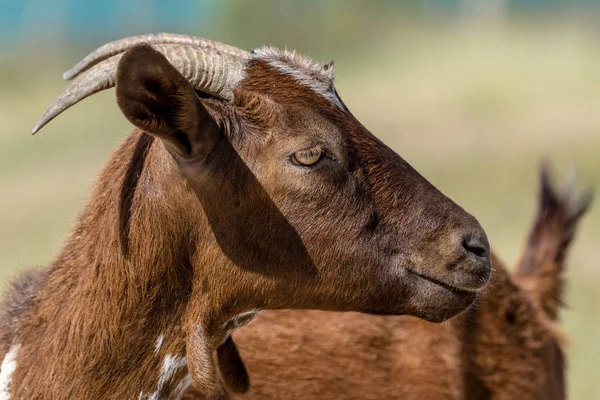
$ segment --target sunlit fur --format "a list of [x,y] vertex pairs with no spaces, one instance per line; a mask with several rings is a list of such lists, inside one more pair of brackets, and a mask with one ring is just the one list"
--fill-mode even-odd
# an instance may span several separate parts
[[264,61],[281,73],[290,76],[298,83],[313,90],[317,94],[328,100],[337,107],[343,109],[344,107],[334,88],[334,72],[332,64],[322,65],[293,51],[284,51],[271,47],[262,47],[252,52],[253,59]]

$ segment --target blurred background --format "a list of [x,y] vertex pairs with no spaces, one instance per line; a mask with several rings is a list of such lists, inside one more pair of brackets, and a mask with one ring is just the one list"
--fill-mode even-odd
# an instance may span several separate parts
[[[90,51],[108,41],[136,34],[165,31],[206,37],[248,49],[265,44],[295,49],[320,61],[336,60],[337,90],[351,110],[376,135],[386,142],[450,197],[479,218],[497,252],[508,264],[516,261],[536,206],[538,167],[542,159],[550,159],[559,178],[575,167],[582,185],[600,187],[600,0],[406,0],[402,1],[314,0],[209,1],[175,0],[82,1],[78,0],[0,0],[0,285],[24,268],[48,263],[55,257],[77,214],[100,167],[131,128],[118,110],[112,90],[96,95],[63,114],[34,138],[28,132],[56,95],[66,86],[60,75]],[[569,338],[569,391],[572,399],[600,399],[600,385],[597,380],[600,352],[600,203],[585,219],[570,257],[568,307],[563,319]]]

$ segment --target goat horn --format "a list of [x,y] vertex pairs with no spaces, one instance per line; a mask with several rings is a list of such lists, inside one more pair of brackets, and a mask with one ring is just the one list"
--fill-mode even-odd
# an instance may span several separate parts
[[[190,83],[194,88],[211,95],[226,100],[233,100],[233,89],[242,78],[246,60],[237,56],[221,52],[216,49],[207,49],[175,44],[157,44],[152,46],[164,55],[168,60]],[[33,135],[50,121],[68,108],[89,96],[106,89],[114,87],[118,63],[124,53],[120,53],[102,61],[76,77],[62,93],[52,103],[32,130]]]
[[235,47],[205,39],[187,35],[174,34],[168,33],[157,33],[130,37],[107,43],[89,54],[74,66],[63,74],[63,79],[67,80],[71,80],[81,73],[95,65],[136,45],[144,43],[151,44],[176,44],[195,47],[203,49],[214,50],[226,54],[242,58],[250,58],[250,53]]

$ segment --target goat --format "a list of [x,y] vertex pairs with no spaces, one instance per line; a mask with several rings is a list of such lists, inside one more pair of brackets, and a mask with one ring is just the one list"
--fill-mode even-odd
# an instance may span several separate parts
[[[423,399],[472,400],[494,399],[545,400],[565,399],[564,364],[560,332],[555,326],[562,297],[565,256],[580,219],[590,205],[591,195],[575,196],[569,184],[561,191],[552,186],[544,169],[542,174],[539,210],[524,253],[514,272],[510,274],[501,262],[492,255],[494,274],[488,290],[483,292],[477,304],[444,325],[435,325],[410,317],[381,317],[349,313],[330,313],[319,311],[285,311],[267,312],[233,335],[253,378],[252,390],[243,399],[388,399],[419,400]],[[187,400],[203,398],[191,388],[183,397]]]
[[1,396],[25,399],[178,398],[191,382],[209,398],[220,398],[227,387],[239,393],[248,390],[249,378],[230,334],[254,318],[259,311],[273,309],[314,309],[392,315],[407,314],[439,323],[470,307],[491,277],[489,242],[477,220],[445,196],[358,122],[340,99],[333,85],[333,63],[318,64],[295,53],[264,47],[250,53],[219,43],[183,35],[159,34],[122,39],[99,48],[63,76],[74,81],[59,95],[33,129],[33,134],[67,108],[93,93],[115,86],[117,103],[124,116],[136,127],[114,153],[98,177],[93,191],[58,257],[46,269],[26,275],[7,292],[0,319]]

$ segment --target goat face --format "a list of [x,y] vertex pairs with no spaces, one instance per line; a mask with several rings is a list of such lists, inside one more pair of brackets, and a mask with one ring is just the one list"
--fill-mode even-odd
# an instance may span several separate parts
[[222,285],[235,300],[246,308],[311,308],[384,314],[408,314],[434,321],[447,319],[468,307],[490,277],[489,247],[485,234],[476,219],[439,192],[400,157],[371,134],[352,116],[333,89],[331,65],[310,64],[296,55],[268,49],[258,50],[247,63],[244,78],[235,88],[233,103],[199,97],[187,80],[158,52],[146,45],[129,50],[121,59],[117,75],[117,100],[124,115],[139,128],[161,139],[190,185],[202,207],[216,245],[202,253],[211,255],[196,261],[206,270],[206,261],[220,266],[210,269],[211,285]]
[[[213,356],[215,348],[223,380],[237,392],[248,389],[248,377],[230,334],[261,309],[304,308],[384,314],[408,314],[439,322],[469,307],[490,276],[489,248],[485,234],[475,219],[434,188],[394,152],[374,137],[353,117],[334,90],[331,64],[319,65],[292,53],[263,48],[252,54],[219,43],[181,35],[159,34],[139,36],[109,43],[89,55],[65,76],[76,78],[51,105],[33,131],[85,97],[117,84],[117,103],[128,120],[158,141],[142,135],[130,159],[135,165],[122,180],[125,189],[143,168],[149,184],[132,187],[140,204],[126,201],[118,204],[126,210],[119,215],[121,247],[105,249],[118,266],[123,255],[149,271],[155,261],[169,252],[166,262],[181,266],[170,269],[179,288],[173,301],[181,306],[188,370],[195,384],[211,398],[223,394]],[[160,220],[156,212],[168,213],[171,226],[160,225],[154,233],[145,224]],[[143,281],[160,293],[169,283]],[[137,253],[129,254],[129,241],[136,241]],[[155,243],[173,244],[168,252]],[[117,156],[112,163],[127,161]],[[109,176],[119,169],[108,169]]]

